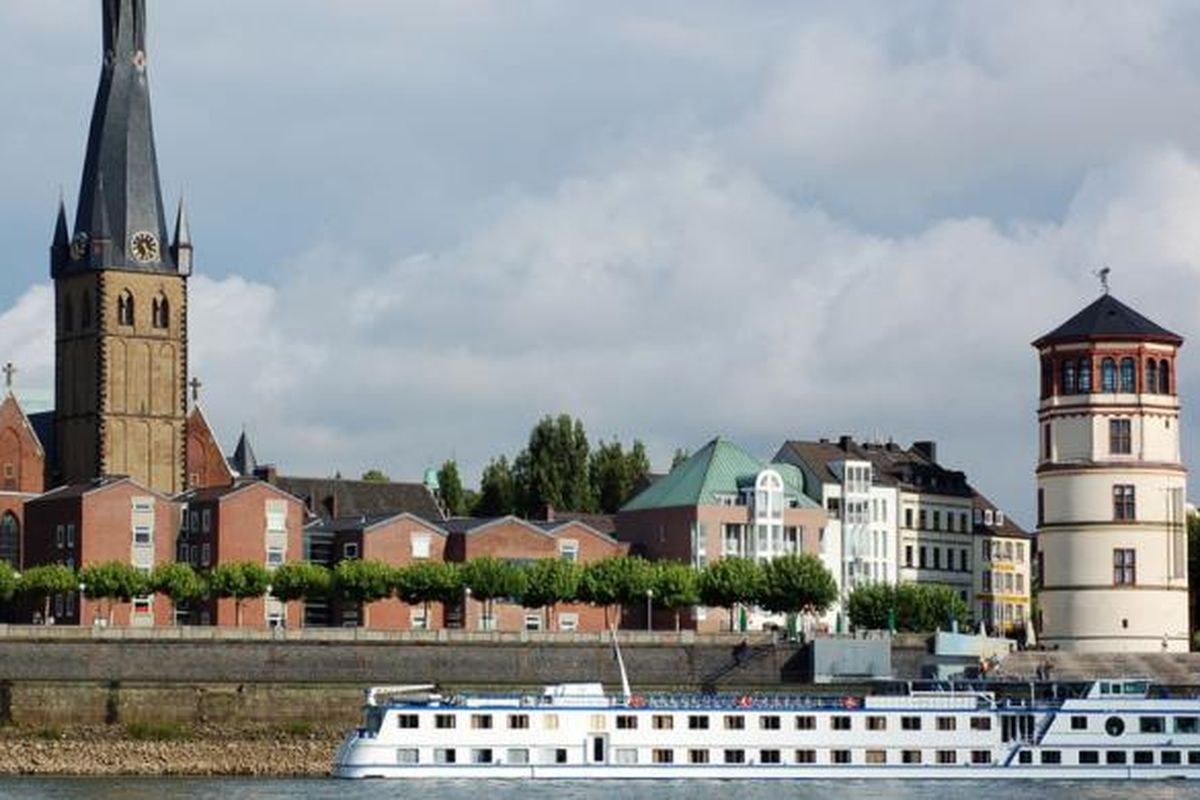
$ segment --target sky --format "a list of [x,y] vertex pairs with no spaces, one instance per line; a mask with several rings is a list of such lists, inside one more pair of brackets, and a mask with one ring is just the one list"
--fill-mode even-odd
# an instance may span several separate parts
[[[202,406],[229,450],[244,426],[261,458],[292,474],[355,475],[375,466],[397,479],[419,480],[426,467],[456,457],[470,481],[495,454],[516,452],[542,414],[579,415],[593,439],[643,439],[658,470],[679,446],[693,451],[720,434],[767,458],[788,438],[855,437],[938,441],[941,459],[1027,524],[1032,522],[1038,369],[1031,342],[1099,296],[1095,270],[1111,266],[1113,295],[1192,341],[1200,322],[1200,6],[1193,2],[923,1],[524,0],[207,0],[200,4],[150,1],[151,75],[159,159],[168,206],[186,193],[197,254],[190,309],[191,371],[204,382]],[[59,192],[74,206],[100,61],[100,3],[95,0],[2,0],[0,21],[0,357],[18,364],[18,389],[30,404],[49,403],[53,382],[52,302],[47,255]],[[1181,367],[1185,460],[1193,457],[1200,364],[1185,346]]]

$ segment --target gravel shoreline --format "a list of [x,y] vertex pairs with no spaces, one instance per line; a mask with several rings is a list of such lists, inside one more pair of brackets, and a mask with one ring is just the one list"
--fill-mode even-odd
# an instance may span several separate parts
[[6,728],[0,730],[0,776],[129,776],[328,777],[332,759],[345,731],[298,724],[278,727],[240,728],[153,726],[76,727],[60,729],[34,729]]

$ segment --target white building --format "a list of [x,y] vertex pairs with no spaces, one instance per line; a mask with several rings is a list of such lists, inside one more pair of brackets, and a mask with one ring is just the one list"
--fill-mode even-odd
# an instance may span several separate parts
[[1182,337],[1165,330],[1107,294],[1034,344],[1041,357],[1041,397],[1039,408],[1038,517],[1042,588],[1039,597],[1043,642],[1078,651],[1186,651],[1188,647],[1188,591],[1185,504],[1186,470],[1181,462],[1176,360]]

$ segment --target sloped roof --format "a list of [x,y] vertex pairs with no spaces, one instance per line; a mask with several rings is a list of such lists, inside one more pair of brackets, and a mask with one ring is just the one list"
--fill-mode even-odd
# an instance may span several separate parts
[[1109,294],[1105,294],[1057,328],[1034,342],[1034,346],[1040,348],[1053,343],[1095,340],[1103,338],[1126,338],[1141,341],[1153,341],[1181,345],[1184,341],[1179,335],[1167,330],[1138,313]]
[[1001,511],[990,499],[976,491],[973,498],[973,509],[993,512],[993,525],[988,525],[983,522],[973,522],[974,535],[983,535],[1030,539],[1034,538],[1032,534],[1020,527],[1009,514],[1003,514],[1003,523],[995,524],[995,514]]
[[313,514],[328,516],[325,501],[331,498],[336,516],[343,517],[361,515],[391,515],[407,512],[440,525],[445,518],[435,497],[423,483],[378,483],[337,478],[314,478],[290,476],[277,476],[273,482],[280,488],[304,501]]
[[815,503],[803,493],[803,478],[798,469],[788,464],[769,464],[753,457],[728,440],[717,438],[708,443],[684,463],[640,493],[623,507],[621,511],[633,511],[660,508],[717,505],[716,495],[737,493],[741,487],[748,485],[763,470],[769,468],[777,470],[785,482],[785,494],[803,507],[815,507]]
[[258,467],[258,462],[247,434],[243,429],[233,455],[228,460],[231,468],[243,477],[254,477]]

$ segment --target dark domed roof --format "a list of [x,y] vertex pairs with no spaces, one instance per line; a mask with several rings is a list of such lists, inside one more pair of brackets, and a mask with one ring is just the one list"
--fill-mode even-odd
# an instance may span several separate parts
[[1109,294],[1105,294],[1056,329],[1035,341],[1034,346],[1040,348],[1050,344],[1113,338],[1160,342],[1179,346],[1183,344],[1182,337],[1161,327],[1119,301]]

